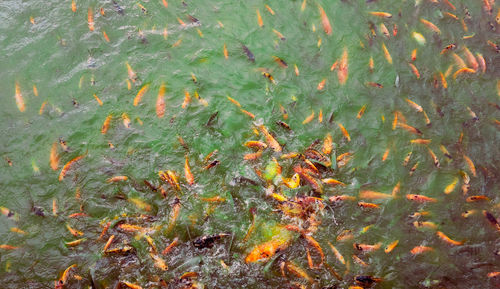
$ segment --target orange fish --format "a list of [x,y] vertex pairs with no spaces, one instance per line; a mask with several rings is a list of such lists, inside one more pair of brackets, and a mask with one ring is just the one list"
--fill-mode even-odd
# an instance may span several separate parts
[[389,253],[394,250],[394,248],[398,245],[399,241],[400,240],[397,240],[393,242],[386,246],[384,250],[385,253]]
[[429,148],[427,148],[429,153],[433,160],[435,166],[438,168],[440,167],[440,163],[437,157],[433,151]]
[[463,156],[463,157],[469,168],[469,169],[474,177],[476,177],[476,171],[475,166],[473,162],[468,156],[464,155]]
[[350,201],[355,201],[356,199],[356,197],[347,195],[339,195],[337,196],[332,196],[328,199],[332,202]]
[[72,0],[72,5],[71,6],[72,12],[76,12],[77,8],[75,0]]
[[279,239],[273,239],[273,240],[265,242],[261,244],[257,245],[251,249],[250,253],[246,256],[245,261],[246,263],[250,263],[267,260],[273,256],[277,252],[287,247],[289,242]]
[[414,127],[401,122],[398,122],[397,125],[398,127],[402,128],[411,133],[418,135],[422,135],[422,132],[418,129]]
[[411,61],[414,62],[416,60],[417,56],[417,49],[414,49],[411,53]]
[[93,94],[94,97],[101,107],[103,104],[103,103],[101,99],[95,94]]
[[359,192],[359,198],[362,199],[388,199],[393,197],[393,195],[374,191],[367,190],[363,190]]
[[329,20],[327,15],[322,6],[318,4],[318,6],[321,16],[321,22],[324,30],[327,35],[331,35],[332,33],[332,28]]
[[263,149],[267,148],[267,144],[263,142],[259,141],[248,141],[243,145],[249,148]]
[[264,125],[261,125],[258,127],[262,134],[266,137],[266,141],[269,146],[276,152],[281,152],[282,150],[281,146],[280,145],[273,136],[269,133],[267,129]]
[[137,79],[137,75],[136,74],[132,68],[129,64],[130,63],[126,62],[126,65],[129,79],[133,82],[135,83]]
[[299,76],[300,73],[298,68],[296,64],[294,64],[294,71],[297,77],[298,76]]
[[315,115],[315,114],[314,110],[313,110],[310,115],[306,117],[302,123],[302,124],[306,124],[313,120]]
[[106,42],[110,42],[110,40],[106,32],[103,30],[102,34],[103,32],[103,35],[104,39],[105,37]]
[[407,194],[406,196],[408,200],[417,202],[421,203],[430,202],[437,202],[437,199],[429,197],[423,195],[413,194]]
[[127,113],[123,113],[122,116],[123,125],[127,128],[130,128],[131,126],[131,121]]
[[5,244],[0,244],[0,249],[10,250],[14,250],[20,248],[18,247]]
[[184,92],[185,96],[182,106],[182,107],[184,110],[191,101],[191,97],[190,94],[186,89]]
[[358,206],[362,208],[366,208],[375,209],[381,208],[379,207],[381,206],[373,203],[362,202],[358,202]]
[[429,252],[435,250],[431,247],[423,246],[416,246],[409,252],[414,255],[423,254],[421,253]]
[[337,70],[337,74],[338,80],[341,85],[344,85],[346,82],[348,78],[348,53],[347,48],[344,47],[343,53],[340,60],[339,65],[339,69]]
[[347,140],[349,143],[351,139],[349,134],[345,127],[340,123],[338,123],[338,125],[342,132],[344,136]]
[[22,96],[21,90],[18,82],[15,82],[15,96],[16,104],[19,110],[19,111],[24,112],[25,110],[25,105],[24,100]]
[[391,18],[392,16],[392,14],[385,12],[375,12],[371,11],[373,12],[367,12],[370,14],[374,16],[380,17],[383,18]]
[[385,44],[383,42],[382,44],[382,49],[384,53],[384,55],[388,63],[391,64],[393,63],[392,58]]
[[473,195],[475,196],[471,196],[466,199],[466,202],[470,202],[485,201],[490,201],[490,198],[486,196],[482,195]]
[[156,105],[156,113],[158,117],[158,118],[162,118],[164,116],[165,112],[165,98],[166,86],[164,82],[162,82],[160,86],[157,98]]
[[326,78],[324,79],[318,84],[317,89],[318,90],[323,90],[325,86],[326,82]]
[[458,75],[465,73],[476,73],[476,70],[466,67],[464,67],[458,70],[453,74],[453,78],[454,80],[456,79]]
[[466,46],[465,47],[464,45],[463,50],[466,56],[466,58],[470,68],[474,69],[472,70],[477,70],[479,67],[479,65],[475,57],[474,56]]
[[226,44],[224,42],[223,51],[223,52],[225,59],[228,59],[228,52]]
[[258,23],[259,27],[263,27],[264,23],[263,25],[263,21],[259,10],[257,9],[256,11]]
[[50,156],[50,165],[53,170],[57,170],[59,165],[59,156],[57,152],[57,142],[54,142],[52,145]]
[[147,84],[145,84],[138,92],[135,98],[134,99],[133,104],[134,106],[138,106],[139,102],[143,99],[142,98],[147,91],[150,85],[149,83]]
[[94,31],[94,22],[93,11],[92,7],[89,7],[88,10],[88,26],[90,31]]
[[413,63],[409,63],[409,65],[413,73],[416,77],[418,79],[420,78],[420,74],[417,68]]
[[194,183],[194,177],[189,166],[189,163],[188,158],[186,155],[185,160],[184,171],[186,179],[189,185],[193,185]]
[[382,244],[380,243],[379,243],[372,245],[367,244],[353,243],[353,248],[363,252],[372,252],[377,250],[380,249],[380,248]]
[[165,8],[168,8],[168,2],[166,0],[162,0],[162,2]]
[[265,6],[268,11],[271,15],[275,15],[275,13],[271,7],[266,4]]
[[355,118],[360,119],[362,117],[366,109],[366,105],[364,105],[358,112],[357,117]]
[[373,57],[370,57],[368,65],[370,73],[372,73],[374,69],[374,62]]
[[80,160],[88,154],[86,152],[85,154],[78,156],[74,158],[64,165],[59,175],[59,181],[62,181],[66,175],[67,173],[76,162]]
[[427,28],[436,33],[439,34],[441,33],[440,29],[435,25],[432,23],[422,18],[420,18],[420,22],[426,26]]
[[331,134],[329,133],[326,134],[323,144],[322,152],[326,155],[328,155],[332,152],[333,146],[333,139]]
[[126,176],[114,176],[112,177],[107,179],[106,182],[109,183],[124,181],[128,180],[128,177]]
[[336,257],[338,261],[339,260],[344,266],[346,264],[345,260],[341,253],[329,242],[328,243],[332,251]]
[[455,245],[456,246],[461,245],[465,242],[463,241],[461,241],[461,242],[453,240],[446,235],[442,232],[441,231],[437,231],[436,233],[439,238],[447,243],[451,245]]

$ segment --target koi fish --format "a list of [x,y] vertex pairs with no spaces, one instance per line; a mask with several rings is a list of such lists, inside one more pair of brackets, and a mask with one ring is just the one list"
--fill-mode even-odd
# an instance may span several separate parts
[[458,76],[459,75],[465,73],[476,73],[476,70],[466,67],[464,67],[456,71],[453,75],[453,78],[455,81]]
[[257,19],[259,27],[263,27],[264,24],[263,23],[262,16],[261,18],[260,12],[257,8],[256,11]]
[[136,106],[137,106],[142,99],[142,98],[147,91],[150,85],[149,83],[147,84],[145,84],[138,92],[135,98],[134,97],[133,105]]
[[89,7],[88,10],[88,26],[90,31],[94,31],[94,22],[93,11],[92,7]]
[[434,32],[438,34],[441,34],[441,32],[439,28],[435,25],[429,21],[422,18],[420,18],[420,22],[426,26],[429,29]]
[[[321,18],[321,22],[324,30],[327,35],[331,35],[332,33],[332,28],[329,20],[327,15],[322,6],[318,4],[318,7],[320,12]],[[304,2],[305,4],[305,1]]]
[[359,192],[359,198],[362,199],[388,199],[393,197],[393,195],[374,191],[367,190],[363,190]]
[[157,98],[156,105],[156,113],[158,118],[163,118],[163,117],[165,113],[165,98],[166,86],[164,82],[162,82],[160,86]]
[[271,15],[275,15],[275,13],[272,8],[268,5],[266,4],[265,6],[268,11]]
[[50,165],[53,170],[57,170],[59,165],[59,156],[57,152],[57,142],[54,142],[52,145],[50,156]]
[[380,249],[380,248],[382,244],[380,243],[379,243],[372,245],[367,244],[353,243],[354,250],[355,249],[364,252],[372,252],[377,250]]
[[122,120],[123,124],[126,128],[130,128],[131,126],[131,121],[127,113],[123,113],[122,116]]
[[328,243],[332,251],[336,257],[338,261],[339,260],[344,266],[346,264],[345,260],[341,253],[329,242]]
[[485,210],[483,210],[483,214],[489,223],[495,227],[499,232],[500,230],[500,224],[497,220],[492,214]]
[[429,153],[433,160],[434,164],[437,168],[440,168],[440,163],[437,157],[433,151],[428,147],[428,149],[427,147]]
[[281,152],[282,150],[281,146],[280,145],[273,136],[269,133],[267,129],[267,128],[263,125],[258,126],[258,127],[262,134],[265,136],[267,144],[276,152]]
[[223,50],[223,54],[226,60],[227,58],[228,60],[228,52],[227,48],[226,43],[224,43]]
[[72,2],[71,6],[72,12],[76,12],[77,8],[75,0],[72,0]]
[[338,123],[338,126],[342,132],[342,133],[349,143],[351,140],[350,136],[349,134],[345,127],[340,123]]
[[15,96],[16,104],[20,112],[24,112],[25,110],[25,106],[24,99],[23,99],[20,86],[18,82],[15,82]]
[[65,242],[65,245],[68,247],[74,247],[79,245],[83,242],[87,240],[86,238],[81,238],[83,239],[78,239],[73,241],[67,242]]
[[287,247],[289,243],[288,241],[280,239],[281,238],[277,238],[257,245],[251,249],[249,254],[246,256],[245,261],[247,263],[251,263],[268,260],[270,258],[275,255],[275,253]]
[[164,255],[168,254],[179,242],[178,243],[178,238],[176,237],[162,252],[161,254]]
[[370,73],[372,73],[374,69],[374,62],[373,57],[370,57],[368,65]]
[[476,196],[471,196],[466,199],[466,203],[467,202],[471,203],[469,202],[486,201],[490,201],[490,198],[486,197],[488,196],[480,195],[474,195]]
[[412,63],[408,63],[412,71],[412,72],[416,77],[418,79],[420,78],[420,74],[416,66]]
[[386,12],[382,12],[370,11],[372,12],[367,12],[370,14],[374,16],[380,17],[383,18],[392,18],[392,14]]
[[421,203],[430,202],[437,202],[437,199],[429,197],[423,195],[413,194],[407,194],[406,196],[408,200],[417,202]]
[[299,73],[299,69],[295,63],[294,65],[294,71],[296,76],[299,76],[300,72]]
[[468,156],[464,155],[463,156],[463,157],[473,176],[476,177],[476,170],[475,166],[473,162]]
[[426,44],[426,40],[424,36],[420,33],[416,32],[412,32],[412,36],[418,44],[422,46]]
[[94,93],[93,95],[96,100],[101,107],[103,104],[102,100]]
[[400,240],[397,240],[393,242],[386,246],[384,250],[385,253],[389,253],[393,251],[396,246],[398,245],[399,241]]
[[129,64],[130,63],[126,62],[127,72],[128,70],[128,76],[131,81],[135,83],[137,79],[137,75],[136,74],[132,68]]
[[463,49],[464,52],[468,63],[470,68],[474,69],[472,70],[477,70],[479,67],[479,65],[475,57],[474,56],[466,46],[464,46]]
[[189,185],[193,185],[194,183],[194,177],[189,166],[189,163],[188,158],[186,155],[185,160],[184,171],[186,179]]
[[424,246],[416,246],[409,252],[413,255],[417,255],[427,252],[435,251],[434,250],[432,247]]
[[314,283],[314,279],[309,276],[304,270],[293,263],[289,261],[286,262],[286,268],[292,273],[298,277],[306,280],[310,283]]
[[339,65],[339,69],[337,70],[337,74],[338,80],[341,85],[344,85],[346,82],[348,78],[348,52],[346,47],[344,47],[343,53],[340,60]]
[[68,172],[74,164],[83,158],[87,155],[87,151],[85,154],[78,156],[74,158],[64,165],[59,175],[59,181],[62,181]]
[[380,207],[380,205],[372,203],[362,202],[358,202],[358,206],[362,208],[377,209],[381,208]]
[[453,240],[446,235],[442,232],[441,231],[437,231],[436,234],[440,239],[451,245],[457,246],[459,245],[461,245],[465,242],[463,241],[457,241]]
[[110,40],[106,32],[103,30],[102,33],[104,38],[106,42],[110,42]]
[[449,194],[454,191],[455,188],[457,184],[459,179],[458,177],[454,177],[453,181],[448,185],[445,187],[444,192],[445,194]]
[[315,114],[314,110],[313,110],[310,115],[306,117],[302,123],[302,124],[306,124],[313,120],[315,115]]
[[66,227],[71,234],[76,237],[78,237],[84,235],[84,233],[75,229],[74,229],[68,224],[66,224]]
[[418,129],[414,127],[398,121],[397,126],[411,133],[418,135],[422,135],[422,132]]
[[382,49],[384,53],[384,56],[389,64],[392,64],[393,63],[392,58],[385,44],[386,43],[382,43]]
[[112,177],[107,179],[106,182],[108,183],[112,183],[117,182],[124,181],[128,180],[128,177],[126,176],[114,176]]
[[415,50],[412,50],[411,55],[411,62],[414,62],[416,60],[417,56],[417,49],[413,49]]

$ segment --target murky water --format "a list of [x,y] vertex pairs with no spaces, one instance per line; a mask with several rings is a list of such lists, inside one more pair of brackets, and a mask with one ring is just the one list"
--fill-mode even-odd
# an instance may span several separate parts
[[[499,241],[499,178],[500,102],[498,42],[498,5],[492,1],[362,1],[77,1],[73,13],[71,1],[5,1],[0,2],[0,128],[2,132],[0,174],[0,279],[3,288],[51,288],[69,266],[76,264],[64,278],[63,288],[127,288],[126,282],[147,288],[344,288],[351,286],[382,288],[494,288],[500,284]],[[253,248],[268,241],[281,242],[277,251],[258,263],[248,260]],[[244,160],[257,150],[243,146],[249,140],[258,140],[268,145],[255,160]],[[180,187],[161,179],[158,172],[170,170],[177,176]],[[165,115],[158,117],[155,106],[164,84]],[[283,182],[297,173],[301,180],[297,188],[288,188]],[[380,278],[374,284],[355,282],[356,275]],[[186,156],[195,180],[191,186],[184,171]],[[312,159],[311,149],[328,158],[332,165]],[[325,11],[333,33],[325,34],[321,9]],[[278,142],[283,151],[277,152],[261,124]],[[427,203],[410,200],[409,193],[429,197]],[[16,82],[26,110],[16,105]],[[332,153],[323,144],[328,134],[333,138]],[[221,235],[210,245],[201,237]],[[109,128],[104,135],[100,130],[110,114]],[[336,179],[346,185],[328,185],[326,178]],[[369,253],[354,244],[375,245]],[[127,180],[109,182],[113,176],[127,176]],[[93,16],[94,31],[89,30],[89,10]],[[397,240],[397,245],[391,252],[385,247]],[[135,96],[146,85],[141,101]],[[124,113],[130,120],[130,127],[124,126]],[[291,152],[306,154],[284,159]],[[106,253],[102,249],[114,234]],[[80,155],[81,160],[63,166]],[[82,239],[75,247],[69,242]]]

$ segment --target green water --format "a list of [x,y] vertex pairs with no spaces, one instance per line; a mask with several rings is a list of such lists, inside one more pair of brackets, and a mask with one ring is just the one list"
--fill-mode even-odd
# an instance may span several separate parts
[[[294,288],[353,287],[355,275],[369,275],[384,279],[374,288],[492,288],[499,285],[498,277],[487,278],[489,272],[500,271],[498,232],[483,215],[483,209],[499,218],[499,130],[498,53],[486,41],[498,42],[497,4],[490,15],[482,9],[483,1],[452,1],[456,11],[444,3],[401,1],[307,1],[303,12],[299,1],[169,1],[166,9],[160,1],[117,1],[124,14],[110,1],[76,1],[77,11],[71,11],[71,1],[23,1],[5,0],[0,3],[0,129],[2,136],[0,144],[0,205],[13,212],[15,216],[0,216],[0,243],[18,247],[14,250],[0,249],[0,280],[3,288],[52,288],[68,265],[77,264],[64,288],[115,288],[120,280],[151,288],[161,288],[160,278],[168,282],[167,288],[185,288],[179,278],[184,272],[197,271],[196,286],[208,288]],[[292,223],[278,208],[279,202],[265,195],[268,185],[254,171],[264,169],[274,156],[279,161],[283,177],[291,177],[300,159],[284,160],[269,147],[257,161],[245,161],[242,156],[255,151],[242,145],[248,140],[266,140],[252,130],[263,123],[283,147],[283,152],[302,152],[319,138],[318,151],[328,132],[333,136],[335,156],[350,152],[354,157],[345,167],[322,170],[322,176],[342,180],[346,187],[324,185],[324,195],[315,194],[304,178],[299,189],[281,188],[288,197],[307,195],[324,198],[325,209],[317,212],[321,224],[313,235],[324,251],[327,263],[343,276],[340,282],[323,266],[310,270],[307,260],[307,248],[317,266],[322,262],[317,251],[297,233],[290,245],[269,262],[245,264],[245,258],[252,247],[271,238],[276,225]],[[112,226],[101,240],[97,240],[106,222],[121,222],[147,227],[163,227],[149,234],[160,252],[177,237],[180,243],[163,257],[169,268],[165,272],[154,266],[147,240]],[[385,200],[363,200],[380,204],[380,209],[360,209],[355,202],[332,203],[327,199],[335,194],[357,196],[361,189],[389,193],[399,181],[401,185],[398,197]],[[463,47],[485,56],[486,72],[452,76],[459,68],[450,52],[466,59]],[[439,160],[441,168],[436,168],[425,145],[409,143],[418,137],[401,128],[391,129],[395,111],[400,111],[410,125],[418,128]],[[332,65],[347,48],[349,77],[345,85],[340,85]],[[158,178],[159,170],[172,170],[178,174],[182,192],[177,192]],[[160,83],[166,83],[166,114],[160,120],[154,110]],[[210,248],[196,249],[192,243],[197,237],[228,232]],[[68,152],[58,147],[60,159],[56,172],[49,165],[51,146],[61,138],[67,142]],[[111,248],[135,247],[130,255],[102,255],[105,242],[112,235],[116,236]],[[282,277],[280,263],[293,262],[315,280],[311,283],[287,270]],[[66,247],[65,242],[76,240],[65,224],[84,233],[86,240],[76,247]],[[331,36],[324,34],[318,4],[324,8],[334,31]],[[405,194],[420,194],[437,199],[436,203],[419,204],[406,199]],[[177,193],[182,208],[172,230],[167,229]],[[352,243],[383,244],[381,249],[370,253],[359,253]],[[85,157],[73,165],[62,182],[57,180],[63,165],[83,153]],[[27,110],[19,112],[14,95],[16,81],[20,86]],[[219,165],[206,171],[204,157],[216,149]],[[189,187],[183,173],[186,154],[196,181]],[[422,106],[432,123],[427,127],[424,116],[406,103],[407,97]],[[415,65],[421,73],[418,80],[409,67],[411,50],[418,49]],[[452,247],[437,237],[435,230],[465,244]],[[415,220],[435,222],[437,229],[416,229],[412,224]],[[440,85],[439,74],[453,65],[446,90]],[[138,106],[133,106],[134,97],[144,84],[151,85]],[[143,183],[146,179],[156,186],[164,183],[166,199]],[[139,77],[128,90],[127,61]],[[334,243],[349,265],[340,264],[327,243]],[[342,242],[335,239],[345,229],[353,230],[354,240]],[[468,195],[462,194],[462,170],[471,177]],[[433,22],[442,31],[439,35],[422,25],[420,17]],[[95,31],[89,31],[86,14],[90,6],[94,12]],[[420,245],[432,247],[433,251],[414,256],[409,251]],[[101,127],[108,114],[114,115],[108,133],[101,135]],[[251,209],[255,208],[256,228],[243,243],[252,220]],[[474,163],[478,174],[475,178],[463,158],[466,154]],[[129,176],[127,181],[107,184],[106,179],[119,175]],[[394,16],[385,19],[367,14],[371,11],[386,11]],[[255,119],[241,112],[226,96],[236,99]],[[465,202],[469,195],[486,195],[487,201]],[[421,46],[410,34],[420,32],[428,42]],[[399,245],[388,255],[382,249],[396,239]],[[131,118],[131,128],[125,128],[120,117],[125,112]],[[442,192],[457,177],[459,182],[449,195]],[[389,64],[383,54],[382,43],[386,45],[394,64]],[[184,91],[191,93],[191,103],[183,110]],[[440,54],[442,48],[456,42],[457,50]],[[350,134],[351,142],[344,137],[337,123],[342,123]],[[136,198],[150,205],[149,211],[131,202]],[[352,260],[353,253],[369,264],[365,268]],[[261,75],[263,67],[275,78],[274,84]],[[289,65],[282,69],[272,58],[277,55]],[[309,124],[301,124],[313,109],[316,117]],[[243,44],[255,55],[255,63],[248,60]],[[216,204],[202,199],[217,196],[226,199]],[[390,39],[381,33],[381,22],[390,30]],[[430,216],[409,217],[417,211],[429,211]],[[291,132],[275,123],[280,120],[290,124]],[[413,152],[407,167],[401,164],[409,151]],[[68,218],[72,213],[85,212],[88,217]],[[452,159],[443,155],[439,145],[447,147]],[[256,8],[260,11],[264,26],[258,26]],[[235,181],[241,176],[251,179],[255,184]],[[194,97],[195,91],[208,103],[207,107]],[[323,91],[316,88],[323,78],[327,80]],[[58,204],[57,217],[52,212],[53,199]],[[289,119],[284,120],[279,105],[286,109]],[[371,56],[375,64],[371,73],[367,65]],[[355,118],[365,104],[367,109],[360,119]],[[476,210],[466,219],[461,215],[466,210]],[[370,23],[376,25],[376,36],[371,36]],[[380,83],[384,88],[374,88],[366,82]],[[272,29],[279,31],[286,39],[281,41]],[[393,23],[399,28],[396,36],[392,35]],[[409,170],[418,162],[418,167],[410,177]],[[457,15],[458,21],[446,15],[445,11]],[[223,46],[227,45],[228,59],[224,59]],[[324,116],[321,123],[317,120],[320,108]],[[24,230],[25,234],[10,231],[14,227]],[[381,160],[387,148],[391,149],[385,161]],[[178,142],[179,136],[184,140],[187,149]],[[200,23],[191,22],[188,15],[195,17]],[[106,42],[102,32],[106,32],[111,42]],[[94,93],[104,102],[100,107]],[[373,224],[364,234],[361,229]],[[272,16],[265,3],[276,13]],[[301,72],[296,76],[294,63]]]

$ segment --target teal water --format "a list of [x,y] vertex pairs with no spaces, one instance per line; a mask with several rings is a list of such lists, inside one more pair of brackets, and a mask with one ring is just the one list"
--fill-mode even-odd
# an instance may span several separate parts
[[[76,1],[77,11],[72,13],[70,1],[4,1],[0,2],[0,56],[1,134],[0,205],[15,214],[0,216],[0,244],[19,247],[15,249],[0,249],[0,280],[5,288],[51,288],[68,266],[76,264],[64,288],[116,288],[121,280],[149,288],[283,288],[355,287],[354,276],[369,275],[384,279],[373,288],[495,288],[500,278],[487,275],[499,271],[498,230],[485,218],[484,210],[499,218],[499,87],[498,52],[487,42],[498,43],[498,4],[492,4],[492,14],[483,9],[483,1],[453,1],[456,11],[444,2],[418,1],[339,1],[307,1],[303,12],[299,1],[169,1],[167,9],[161,1],[118,2],[119,8],[110,1]],[[296,165],[306,166],[301,158],[282,160],[280,154],[267,147],[259,159],[247,162],[242,156],[256,151],[242,146],[248,140],[266,141],[261,131],[256,136],[255,127],[263,123],[283,147],[283,153],[303,152],[317,139],[321,141],[314,148],[320,151],[325,137],[330,132],[335,144],[331,159],[349,151],[353,158],[343,167],[322,168],[318,178],[335,178],[347,186],[324,186],[323,194],[316,193],[302,176],[299,189],[287,189],[278,177],[268,181],[257,176],[275,156],[282,168],[282,177],[292,177]],[[289,245],[268,261],[249,265],[244,260],[253,246],[269,240],[280,225],[297,224],[306,228],[311,220],[299,220],[286,215],[278,200],[265,195],[271,183],[288,198],[307,195],[321,198],[325,208],[314,207],[320,226],[311,234],[325,252],[325,262],[341,275],[342,281],[335,278],[307,240],[295,232]],[[453,80],[453,74],[460,68],[451,53],[456,53],[470,67],[464,47],[485,57],[486,70],[460,74]],[[166,271],[154,266],[146,236],[150,236],[160,253],[177,237],[180,243],[161,257],[169,267]],[[332,64],[341,57],[345,48],[348,52],[348,80],[341,86]],[[359,198],[359,191],[369,190],[390,194],[399,181],[401,190],[394,199],[372,200]],[[229,232],[210,248],[198,249],[192,243],[197,237]],[[175,170],[181,184],[180,193],[158,178],[159,170]],[[401,128],[391,129],[395,110],[405,117],[407,123],[423,133],[419,137]],[[61,138],[67,142],[67,151],[58,145],[59,164],[56,171],[50,168],[51,146]],[[134,247],[130,254],[102,254],[103,246],[111,235],[116,235],[111,248]],[[164,118],[158,118],[154,109],[162,81],[166,86]],[[296,264],[314,280],[296,276],[289,268],[282,277],[280,264]],[[116,222],[156,229],[146,234],[123,231]],[[409,143],[416,138],[431,139],[429,146],[441,164],[437,169],[425,145]],[[381,242],[381,249],[370,253],[358,252],[352,243],[376,244]],[[81,154],[86,156],[71,167],[63,181],[57,180],[63,165]],[[188,156],[196,185],[189,186],[184,176],[184,156]],[[323,31],[318,4],[324,8],[332,27],[332,36]],[[419,194],[434,198],[438,202],[421,204],[409,201],[406,194]],[[217,149],[218,166],[204,171],[206,155]],[[411,51],[418,48],[415,64],[421,76],[418,80],[409,66]],[[432,124],[428,126],[423,115],[406,102],[405,97],[422,106]],[[357,200],[333,203],[328,200],[332,195],[353,195]],[[22,112],[16,107],[16,81],[27,108]],[[137,81],[127,88],[127,62],[137,74]],[[145,83],[150,85],[138,106],[133,105],[134,98]],[[463,245],[449,245],[436,235],[439,230]],[[354,240],[337,241],[337,236],[346,229],[353,231]],[[380,204],[379,209],[361,209],[357,205],[358,200]],[[414,228],[413,221],[434,222],[436,229]],[[145,185],[144,180],[165,188],[166,198]],[[435,24],[442,31],[438,35],[420,22],[421,17]],[[339,262],[327,243],[332,243],[346,259],[346,265]],[[416,246],[430,246],[433,251],[417,255],[409,253]],[[87,19],[89,6],[94,14],[95,30],[90,32]],[[227,99],[227,95],[238,101],[243,109],[256,115],[254,120]],[[175,223],[169,228],[178,196],[181,208]],[[100,133],[104,121],[109,114],[113,115],[108,133]],[[463,194],[463,172],[470,176],[470,190]],[[370,10],[392,13],[392,18],[381,18],[369,14]],[[128,181],[109,183],[105,180],[118,175],[128,176]],[[255,208],[256,229],[245,239]],[[453,64],[444,89],[438,72],[445,73]],[[410,35],[420,32],[427,41],[422,46]],[[385,246],[398,239],[399,243],[391,253],[384,253]],[[131,128],[124,127],[121,117],[124,112],[131,118]],[[467,203],[468,196],[486,196],[488,200]],[[64,243],[86,237],[80,245],[68,248]],[[456,178],[458,183],[449,195],[442,192]],[[197,272],[197,278],[178,279],[184,272]],[[392,56],[392,65],[384,58],[383,42]],[[250,62],[241,45],[253,52],[256,62]],[[79,237],[72,236],[65,224],[84,233]],[[106,222],[113,224],[103,238],[98,239]],[[465,160],[464,154],[475,163],[476,177]],[[192,98],[186,109],[182,108],[186,90]],[[272,56],[283,58],[289,68],[280,67]],[[318,268],[308,267],[307,249]],[[365,267],[353,261],[354,254],[369,264]],[[439,54],[450,43],[455,43],[457,49]],[[349,142],[339,128],[339,122],[349,131]],[[261,75],[264,69],[273,76],[275,84]],[[302,124],[313,110],[316,116],[310,123]],[[379,26],[384,23],[391,35],[386,37]],[[429,212],[427,216],[409,217],[417,211]],[[439,149],[442,144],[450,152],[451,160]],[[290,131],[275,123],[281,120],[290,125]],[[220,203],[205,200],[213,196],[225,199]],[[67,217],[83,211],[88,217],[71,218]],[[402,163],[409,151],[412,155],[406,168]],[[263,27],[258,26],[256,10],[262,15]],[[367,65],[371,56],[375,65],[372,73]],[[355,117],[365,104],[367,109],[361,118]],[[287,110],[288,120],[280,113],[280,105]],[[316,88],[324,78],[326,82],[323,91]],[[54,199],[57,205],[57,217],[52,213]],[[272,30],[279,31],[286,40],[281,40]],[[373,87],[366,82],[380,83],[382,88]],[[224,43],[229,53],[226,60],[223,53]],[[393,36],[393,24],[398,26],[397,36]],[[473,211],[466,219],[461,215],[466,211]],[[208,105],[195,98],[195,91]],[[418,163],[412,176],[408,171]],[[93,95],[104,102],[101,107]],[[273,16],[264,5],[272,7]],[[253,181],[239,181],[241,176]],[[200,22],[190,21],[189,14]]]

